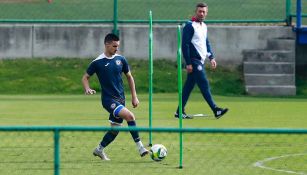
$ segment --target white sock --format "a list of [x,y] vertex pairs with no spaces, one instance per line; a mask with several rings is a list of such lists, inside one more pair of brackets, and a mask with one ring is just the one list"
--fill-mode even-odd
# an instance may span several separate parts
[[137,149],[140,149],[144,147],[141,141],[137,142],[136,143],[137,147],[139,148]]
[[98,144],[97,148],[99,151],[103,151],[104,147],[99,144]]

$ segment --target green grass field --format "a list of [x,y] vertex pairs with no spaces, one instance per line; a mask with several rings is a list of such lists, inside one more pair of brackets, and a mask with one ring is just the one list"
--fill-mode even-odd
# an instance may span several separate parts
[[[0,20],[83,20],[102,20],[113,21],[113,0],[53,0],[52,3],[47,3],[47,0],[0,0]],[[269,1],[265,0],[221,0],[217,1],[213,0],[206,0],[206,2],[209,6],[209,14],[206,20],[265,20],[269,22],[276,21],[284,21],[286,18],[286,0],[280,0]],[[199,2],[198,0],[178,0],[174,1],[168,0],[118,0],[118,20],[147,20],[149,10],[153,10],[153,18],[156,20],[188,20],[194,13],[195,4]],[[295,16],[296,10],[296,1],[291,0],[291,14]],[[307,1],[302,1],[302,13],[307,15]],[[303,17],[303,24],[307,25],[307,19]],[[295,22],[295,17],[293,17],[293,22]]]
[[[297,174],[307,174],[307,135],[290,134],[244,134],[184,133],[183,169],[178,169],[179,161],[179,138],[178,133],[153,133],[153,143],[163,143],[168,149],[168,156],[163,162],[154,162],[148,157],[142,158],[138,156],[137,151],[129,133],[123,131],[114,142],[108,147],[106,151],[112,160],[108,162],[102,162],[90,154],[103,136],[103,132],[61,132],[60,148],[61,158],[61,174],[73,175],[96,174],[175,174],[193,174],[234,175],[259,174],[266,175],[289,174],[285,171],[291,171]],[[34,126],[108,126],[107,113],[101,108],[99,95],[90,96],[80,95],[0,95],[0,126],[23,125]],[[299,98],[271,98],[214,96],[217,103],[221,106],[226,106],[231,109],[226,116],[218,120],[213,117],[202,117],[183,121],[183,127],[220,128],[307,128],[306,113],[307,99]],[[53,132],[0,132],[0,174],[18,175],[23,174],[53,174]],[[177,94],[154,94],[153,111],[153,127],[178,127],[178,120],[174,118],[173,114],[177,104]],[[135,109],[131,108],[128,94],[127,107],[133,111],[137,117],[137,126],[148,127],[148,94],[140,94],[139,98],[141,102],[139,107]],[[209,107],[204,102],[199,93],[193,93],[187,107],[187,112],[192,114],[199,113],[210,114]],[[271,169],[265,169],[253,166],[256,163],[260,164],[267,158],[273,159],[263,163],[262,165]],[[141,135],[144,143],[148,143],[148,133],[142,131]]]
[[[113,0],[89,0],[85,1],[81,0],[55,0],[49,5],[46,0],[31,0],[25,1],[15,0],[10,3],[6,1],[0,3],[0,15],[2,19],[90,19],[112,19],[113,15]],[[221,19],[219,20],[256,19],[277,19],[281,20],[285,19],[285,0],[265,1],[267,0],[251,0],[247,1],[243,0],[230,0],[232,1],[222,0],[217,1],[211,0],[207,0],[206,3],[209,4],[210,10],[208,19],[214,20]],[[175,1],[165,0],[118,0],[118,11],[119,19],[123,20],[132,19],[142,20],[147,19],[148,11],[152,9],[155,19],[172,19],[174,20],[190,18],[193,13],[195,5],[200,1],[194,0],[179,0]],[[295,2],[292,2],[293,6],[293,11],[295,7]]]

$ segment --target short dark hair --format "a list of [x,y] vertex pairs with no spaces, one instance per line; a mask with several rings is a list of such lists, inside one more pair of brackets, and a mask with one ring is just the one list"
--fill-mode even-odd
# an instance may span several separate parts
[[200,7],[200,8],[207,7],[209,6],[205,3],[201,3],[203,2],[199,3],[196,5],[196,9]]
[[110,33],[106,35],[104,40],[104,44],[105,44],[115,41],[119,41],[119,37],[116,35],[112,33]]

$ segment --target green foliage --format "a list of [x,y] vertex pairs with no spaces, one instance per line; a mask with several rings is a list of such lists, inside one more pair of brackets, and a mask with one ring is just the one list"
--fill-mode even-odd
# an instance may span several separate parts
[[297,95],[299,95],[306,96],[307,94],[307,72],[306,67],[307,65],[302,65],[304,66],[298,66],[296,69],[296,79],[297,91]]
[[213,94],[226,95],[241,95],[245,94],[244,86],[243,81],[243,72],[242,67],[235,68],[231,68],[217,67],[217,69],[213,70],[207,66],[207,77],[208,77],[211,88],[211,90]]
[[[0,94],[78,94],[83,93],[81,79],[87,67],[92,59],[81,59],[77,58],[69,59],[58,58],[50,59],[12,59],[0,60],[0,80],[2,83],[0,87]],[[207,68],[207,76],[211,84],[211,89],[214,94],[227,95],[240,95],[244,94],[241,71],[238,69],[228,69],[221,67],[217,67],[219,68],[213,71]],[[161,92],[177,92],[177,71],[176,62],[169,60],[154,60],[154,66],[153,85],[154,93]],[[138,94],[139,93],[147,93],[149,88],[148,69],[148,60],[136,60],[132,59],[128,61],[130,65],[132,73],[134,77]],[[95,75],[90,81],[90,86],[100,92],[100,85]],[[126,91],[129,92],[127,82],[124,81]],[[185,81],[186,73],[183,70],[183,78]],[[125,75],[122,79],[126,80]]]
[[42,94],[55,93],[59,94],[66,93],[78,93],[82,92],[81,79],[86,67],[86,63],[90,60],[74,59],[66,59],[56,58],[54,59],[23,59],[1,60],[0,63],[0,75],[1,73],[0,81],[3,83],[0,87],[0,91],[3,95],[4,93],[11,94]]

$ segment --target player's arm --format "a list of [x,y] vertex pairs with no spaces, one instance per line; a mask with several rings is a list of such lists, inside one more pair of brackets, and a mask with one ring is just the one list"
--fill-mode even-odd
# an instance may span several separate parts
[[208,37],[206,39],[206,44],[208,55],[209,61],[210,59],[211,66],[214,70],[215,69],[217,65],[217,64],[214,57],[213,51],[212,51],[210,43]]
[[134,79],[130,71],[125,74],[128,82],[132,97],[132,103],[133,107],[137,107],[139,103],[139,101],[137,97],[135,85]]
[[184,59],[185,59],[187,72],[190,73],[191,73],[193,69],[192,67],[190,55],[190,45],[192,38],[194,34],[194,30],[191,23],[189,21],[183,29],[182,40],[182,51]]
[[90,75],[89,75],[86,73],[85,73],[82,78],[82,82],[86,96],[87,95],[95,94],[96,92],[96,91],[90,88],[89,83]]

